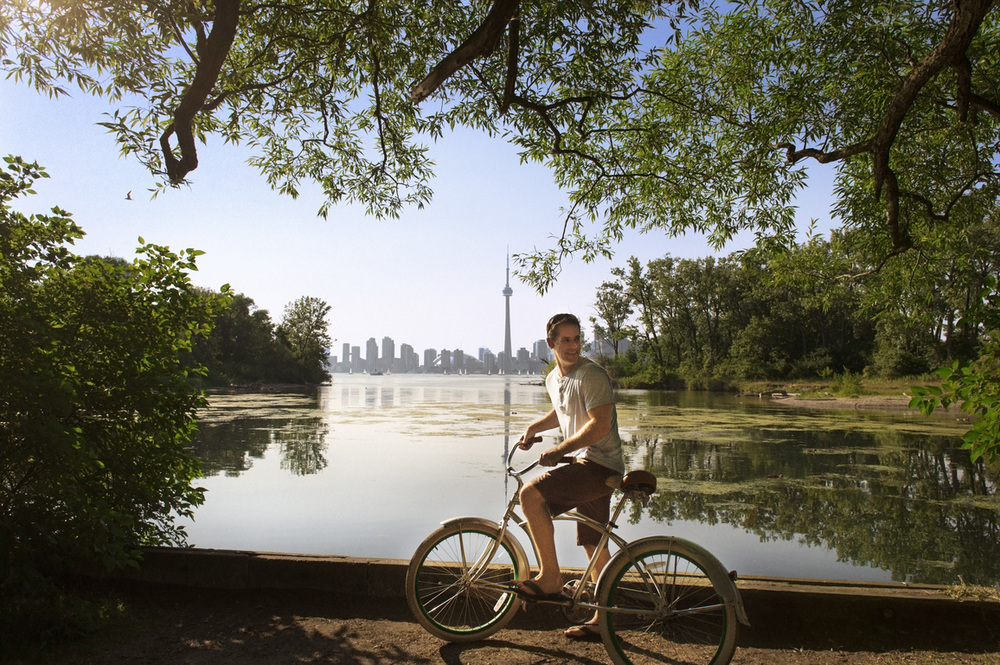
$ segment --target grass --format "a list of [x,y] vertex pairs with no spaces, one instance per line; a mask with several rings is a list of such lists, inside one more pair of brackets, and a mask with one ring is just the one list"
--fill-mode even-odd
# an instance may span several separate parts
[[948,596],[954,599],[961,600],[987,601],[1000,602],[1000,587],[987,587],[975,585],[968,585],[960,578],[961,582],[957,585],[952,585],[947,588],[947,592]]
[[741,385],[741,391],[749,393],[784,392],[802,397],[830,397],[835,396],[846,397],[877,396],[912,397],[912,386],[935,385],[940,384],[940,378],[934,375],[930,375],[897,379],[872,379],[848,372],[844,375],[839,375],[807,381],[773,382],[752,382]]

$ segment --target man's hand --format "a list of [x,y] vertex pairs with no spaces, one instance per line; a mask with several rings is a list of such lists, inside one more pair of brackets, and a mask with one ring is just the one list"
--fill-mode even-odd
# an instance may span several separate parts
[[539,460],[539,464],[542,466],[550,467],[558,465],[565,455],[557,447],[553,447],[540,455]]
[[520,438],[516,444],[522,449],[527,450],[531,448],[533,444],[538,442],[542,440],[542,437],[529,434],[530,433],[526,432]]

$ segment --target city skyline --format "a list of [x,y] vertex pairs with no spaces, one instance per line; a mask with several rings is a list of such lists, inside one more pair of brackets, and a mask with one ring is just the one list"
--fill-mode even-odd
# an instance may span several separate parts
[[[120,157],[118,147],[99,124],[113,107],[76,90],[60,100],[43,97],[26,85],[0,79],[5,112],[0,115],[0,140],[5,152],[38,162],[51,176],[34,184],[37,194],[13,201],[10,207],[25,214],[44,214],[56,206],[69,211],[87,235],[72,247],[76,253],[132,259],[140,242],[201,251],[191,283],[217,291],[226,283],[280,322],[286,306],[303,296],[317,297],[330,305],[330,339],[363,344],[375,332],[406,340],[416,348],[502,349],[504,316],[497,294],[497,278],[506,261],[501,248],[510,246],[512,288],[517,291],[517,304],[510,317],[515,348],[543,336],[545,323],[556,312],[571,312],[588,323],[599,286],[632,255],[643,263],[668,254],[679,259],[725,255],[752,244],[752,237],[739,238],[720,251],[712,250],[701,233],[672,238],[659,231],[644,235],[629,230],[615,248],[617,258],[589,263],[570,256],[564,258],[556,284],[542,295],[517,280],[516,257],[555,247],[564,225],[568,199],[544,164],[522,161],[514,146],[463,128],[428,143],[428,158],[435,162],[434,199],[422,208],[404,209],[397,220],[374,220],[360,206],[347,201],[331,207],[328,220],[316,217],[323,198],[315,183],[302,182],[296,199],[271,191],[264,178],[246,163],[253,153],[246,147],[228,145],[214,136],[199,150],[200,166],[183,187],[157,189],[155,179],[135,160]],[[828,215],[829,207],[823,198],[801,204],[810,216]],[[600,232],[600,221],[586,231]]]
[[401,343],[398,357],[395,351],[395,338],[383,336],[380,346],[376,337],[369,337],[365,344],[365,353],[361,354],[361,346],[342,341],[340,356],[335,355],[331,349],[328,365],[333,372],[427,372],[442,371],[498,373],[503,374],[518,372],[537,373],[551,358],[546,340],[542,339],[533,342],[531,352],[525,347],[519,348],[515,355],[512,345],[511,324],[511,301],[513,290],[510,285],[509,249],[508,247],[505,283],[502,293],[504,300],[504,351],[494,354],[489,347],[479,347],[475,357],[469,356],[462,348],[430,347],[424,349],[422,356],[408,343]]
[[[364,345],[341,342],[339,355],[331,348],[329,365],[334,373],[349,372],[426,372],[429,365],[435,372],[448,370],[491,373],[500,373],[504,352],[494,354],[489,347],[478,347],[475,357],[460,349],[429,347],[420,352],[407,343],[401,343],[399,353],[395,353],[396,343],[394,338],[385,335],[380,342],[374,336],[368,339]],[[511,354],[513,361],[510,372],[527,372],[536,373],[552,359],[545,339],[539,339],[532,343],[531,348],[521,347]]]

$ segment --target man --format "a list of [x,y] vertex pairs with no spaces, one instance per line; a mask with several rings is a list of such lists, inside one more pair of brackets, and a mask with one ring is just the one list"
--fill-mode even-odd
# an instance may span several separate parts
[[[529,449],[540,432],[560,427],[564,441],[539,455],[539,464],[553,467],[565,456],[573,454],[577,463],[559,466],[533,479],[521,491],[520,502],[539,555],[539,572],[535,577],[522,583],[519,592],[524,599],[558,599],[564,587],[554,541],[553,516],[575,508],[581,513],[599,522],[608,522],[612,489],[606,482],[610,476],[624,473],[624,463],[611,382],[603,368],[581,355],[582,346],[579,320],[573,314],[557,314],[547,323],[547,343],[555,357],[556,367],[547,375],[545,384],[554,408],[549,413],[529,425],[517,443],[523,449]],[[577,542],[592,557],[599,543],[600,534],[589,526],[578,524]],[[567,637],[584,638],[599,634],[595,617],[585,624],[566,630]],[[594,582],[611,556],[606,547],[599,554],[593,576]]]

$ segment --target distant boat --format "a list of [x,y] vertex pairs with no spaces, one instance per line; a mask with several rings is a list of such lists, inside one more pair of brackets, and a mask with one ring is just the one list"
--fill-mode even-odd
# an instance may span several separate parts
[[382,376],[383,372],[378,370],[374,370],[370,372],[369,373],[370,376]]

